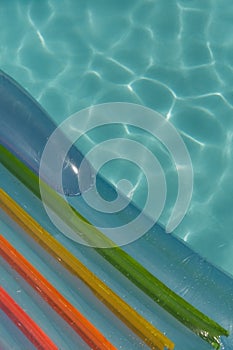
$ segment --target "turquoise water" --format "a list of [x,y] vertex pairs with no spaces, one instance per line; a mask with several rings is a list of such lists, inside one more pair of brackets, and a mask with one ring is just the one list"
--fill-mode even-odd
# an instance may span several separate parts
[[[233,237],[232,233],[233,219],[231,213],[233,202],[231,176],[233,165],[232,157],[233,103],[232,87],[233,79],[232,57],[233,53],[233,5],[231,0],[185,0],[159,0],[155,1],[139,0],[67,0],[63,1],[13,0],[7,2],[0,0],[0,67],[13,77],[32,94],[58,123],[70,115],[86,107],[99,103],[117,101],[126,101],[145,105],[163,114],[180,132],[190,152],[194,171],[194,190],[191,204],[186,216],[174,233],[211,262],[233,275]],[[168,183],[168,196],[165,209],[159,222],[166,224],[177,193],[177,181],[172,163],[166,152],[156,145],[153,150],[165,170]],[[134,200],[140,206],[144,200],[145,180],[136,168],[133,179],[134,189]],[[105,170],[111,180],[114,184],[124,175],[125,163],[115,168],[111,166]],[[147,309],[141,309],[156,325],[156,312],[149,314],[153,307],[149,303]],[[191,343],[194,349],[209,348],[208,346],[190,341],[191,334],[187,331],[187,344]],[[131,290],[127,284],[125,289],[121,286],[121,293],[130,299]],[[91,253],[76,247],[85,262]],[[187,349],[184,338],[181,337],[177,349]],[[104,278],[109,278],[101,265],[95,267],[100,269],[100,275]],[[15,181],[15,195],[17,199],[22,191]],[[110,331],[115,345],[120,338],[116,339],[114,326]],[[145,144],[150,143],[140,135],[134,135],[135,139],[140,138]],[[130,341],[124,333],[124,343],[125,349]],[[118,276],[110,270],[115,284]],[[197,303],[198,296],[191,294],[192,300]],[[153,244],[151,250],[149,257],[153,258]],[[157,273],[165,274],[153,267]],[[147,259],[140,255],[142,262]],[[5,171],[1,170],[1,174],[5,175]],[[184,288],[183,295],[187,292]]]
[[[194,171],[194,189],[192,201],[186,217],[174,233],[187,242],[202,255],[228,272],[233,273],[233,261],[231,257],[233,249],[233,237],[232,233],[233,217],[231,211],[233,203],[232,173],[233,97],[232,93],[233,71],[232,61],[233,49],[232,31],[233,27],[233,3],[229,0],[181,1],[160,0],[154,1],[140,0],[80,1],[23,1],[0,2],[0,60],[1,68],[11,75],[25,87],[45,108],[56,121],[60,122],[73,113],[85,107],[103,102],[120,101],[134,102],[153,108],[168,118],[180,132],[190,152]],[[172,176],[168,190],[168,201],[160,222],[166,222],[176,194],[176,180]],[[140,203],[143,187],[136,181],[135,199]],[[169,175],[170,163],[165,161],[163,165]]]

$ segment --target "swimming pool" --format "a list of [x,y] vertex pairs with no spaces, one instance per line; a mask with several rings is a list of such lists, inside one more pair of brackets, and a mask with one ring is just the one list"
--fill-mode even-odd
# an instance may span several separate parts
[[[83,1],[47,1],[42,4],[37,1],[12,1],[1,5],[0,58],[1,68],[11,75],[25,87],[42,105],[58,123],[74,112],[98,103],[118,101],[123,101],[141,104],[156,110],[168,118],[180,132],[189,150],[193,164],[194,174],[194,190],[191,204],[186,216],[174,233],[211,262],[231,274],[233,273],[233,262],[231,258],[233,247],[231,206],[233,201],[231,181],[232,161],[231,157],[232,135],[232,101],[231,84],[233,80],[231,59],[232,55],[232,42],[231,35],[232,27],[233,5],[227,0],[221,2],[215,1],[134,1]],[[166,208],[160,220],[162,224],[166,222],[176,194],[176,179],[171,177]],[[143,186],[137,186],[135,199],[139,205],[142,196]],[[165,159],[163,165],[169,174],[171,164]]]
[[[58,4],[53,1],[47,1],[42,5],[35,1],[22,3],[15,1],[1,5],[1,67],[23,85],[42,105],[58,123],[74,112],[97,103],[116,101],[124,101],[138,103],[150,107],[167,116],[180,132],[190,152],[194,171],[194,192],[190,208],[185,218],[175,233],[210,261],[232,274],[233,270],[231,254],[233,248],[231,207],[233,199],[231,182],[232,108],[231,84],[233,79],[231,61],[232,50],[231,33],[232,28],[231,19],[232,3],[224,0],[220,5],[218,1],[164,1],[144,1],[102,1],[98,4],[93,1],[65,1]],[[173,193],[167,207],[171,206]]]

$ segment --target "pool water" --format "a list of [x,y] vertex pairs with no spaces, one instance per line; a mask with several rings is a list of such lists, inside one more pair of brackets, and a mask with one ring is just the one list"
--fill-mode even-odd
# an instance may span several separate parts
[[[233,235],[232,231],[233,223],[232,207],[233,203],[232,171],[233,167],[232,147],[233,137],[233,96],[232,92],[233,74],[233,3],[229,0],[174,0],[126,0],[69,0],[59,1],[14,0],[7,2],[0,1],[0,64],[2,69],[12,76],[34,96],[55,120],[59,123],[70,115],[86,107],[105,102],[122,101],[142,104],[163,114],[179,131],[189,150],[193,164],[194,176],[194,189],[191,204],[186,216],[174,233],[212,263],[233,274]],[[160,220],[162,224],[167,220],[176,195],[175,181],[173,176],[168,189],[168,198],[164,212]],[[143,194],[143,188],[136,180],[135,200],[139,205]],[[165,159],[163,164],[168,175],[172,165]],[[115,182],[114,175],[110,180]],[[139,176],[136,171],[135,179]]]

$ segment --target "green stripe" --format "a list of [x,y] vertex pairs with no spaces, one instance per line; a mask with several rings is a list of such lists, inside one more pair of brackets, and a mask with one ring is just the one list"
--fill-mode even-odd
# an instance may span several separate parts
[[[56,214],[74,230],[80,234],[82,238],[92,245],[96,242],[90,241],[90,237],[94,237],[99,241],[106,242],[111,246],[112,243],[113,248],[94,248],[98,253],[147,295],[183,324],[209,343],[216,349],[220,349],[220,335],[228,336],[229,332],[214,321],[205,315],[170,289],[147,270],[142,265],[120,248],[115,246],[111,241],[93,226],[90,227],[86,219],[81,216],[74,208],[72,208],[76,216],[75,222],[71,220],[64,209],[64,200],[52,189],[45,184],[46,190],[49,194],[47,203]],[[39,185],[39,178],[23,163],[12,154],[4,147],[0,144],[0,162],[29,189],[41,200]]]

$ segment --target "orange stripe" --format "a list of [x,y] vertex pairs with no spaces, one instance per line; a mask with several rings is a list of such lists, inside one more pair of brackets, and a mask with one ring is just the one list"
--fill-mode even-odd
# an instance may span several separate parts
[[161,350],[167,349],[171,350],[174,349],[174,343],[169,339],[128,304],[122,299],[102,281],[95,275],[49,233],[8,195],[7,193],[0,189],[0,207],[27,233],[50,254],[57,260],[70,272],[82,280],[95,294],[99,299],[102,302],[136,334],[152,349]]
[[15,270],[30,284],[55,311],[73,328],[92,349],[101,350],[112,350],[116,349],[82,314],[67,300],[31,265],[2,235],[1,235],[0,236],[0,254],[8,263]]
[[11,320],[30,341],[38,350],[58,350],[58,348],[44,332],[21,308],[10,296],[1,286],[0,288],[0,307],[7,315]]

